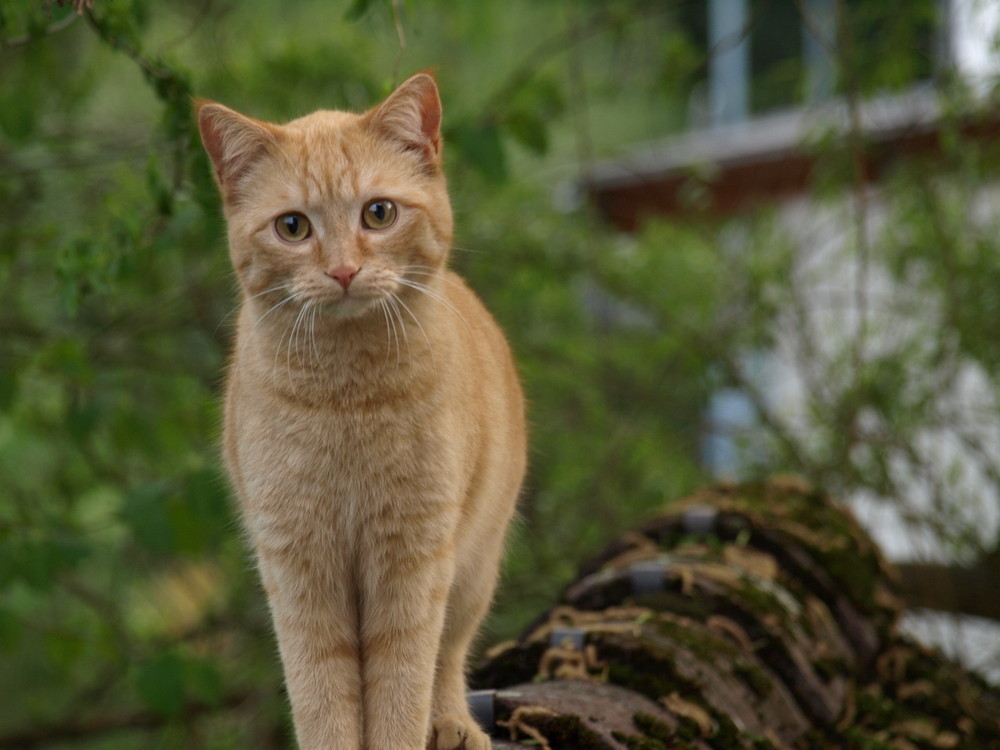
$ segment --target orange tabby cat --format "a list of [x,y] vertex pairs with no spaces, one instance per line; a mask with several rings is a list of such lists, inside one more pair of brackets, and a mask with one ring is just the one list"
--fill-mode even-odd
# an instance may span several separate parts
[[464,670],[467,650],[492,596],[507,527],[525,467],[523,398],[505,338],[477,297],[445,266],[452,239],[452,216],[442,168],[439,95],[433,77],[420,73],[407,80],[381,105],[361,115],[323,110],[281,126],[253,120],[213,102],[198,102],[198,122],[222,192],[231,257],[244,296],[227,386],[224,448],[273,617],[299,744],[303,750],[483,750],[491,745],[466,707]]

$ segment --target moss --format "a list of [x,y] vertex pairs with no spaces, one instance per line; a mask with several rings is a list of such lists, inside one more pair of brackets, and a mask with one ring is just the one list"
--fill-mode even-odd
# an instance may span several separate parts
[[770,696],[774,688],[773,682],[762,669],[742,659],[733,662],[733,674],[751,689],[759,698],[766,698]]
[[629,597],[635,605],[662,612],[667,612],[700,620],[706,619],[713,611],[706,597],[690,597],[675,591],[663,591],[659,592]]
[[678,719],[678,726],[676,730],[676,736],[680,739],[686,742],[692,742],[701,736],[701,731],[698,724],[695,720],[681,716]]
[[859,722],[863,720],[863,722],[886,727],[896,711],[896,706],[894,702],[882,694],[880,687],[873,686],[856,694],[856,713]]
[[713,718],[715,719],[717,728],[712,738],[712,746],[721,750],[737,749],[746,747],[745,736],[736,726],[734,722],[726,715],[713,713]]
[[824,680],[829,681],[838,676],[850,673],[851,667],[843,659],[830,657],[817,659],[812,662],[814,668],[817,674]]
[[751,526],[763,526],[782,529],[781,519],[817,531],[814,538],[820,538],[827,543],[815,544],[812,538],[803,538],[791,530],[785,529],[837,582],[864,613],[873,615],[879,608],[874,600],[875,585],[883,574],[872,546],[860,548],[858,542],[858,531],[851,520],[830,498],[818,491],[807,491],[789,486],[779,486],[767,481],[745,483],[718,500],[718,508],[747,515]]
[[545,642],[535,642],[516,646],[498,655],[484,663],[470,675],[470,688],[475,689],[500,688],[531,681],[537,673],[542,656],[547,647]]
[[872,735],[865,730],[858,727],[851,727],[843,732],[842,739],[845,743],[845,750],[898,750],[898,746],[883,741]]
[[662,668],[663,662],[652,662],[641,666],[624,663],[612,663],[609,672],[609,681],[640,693],[653,700],[675,691],[684,693],[690,691],[693,686],[687,681],[677,677],[674,673],[672,666],[665,672]]
[[648,737],[658,740],[662,743],[667,743],[671,741],[675,738],[675,734],[672,728],[652,715],[644,712],[637,712],[633,717],[633,724]]
[[675,691],[685,694],[700,693],[700,686],[693,682],[678,675],[673,661],[662,650],[645,643],[633,648],[623,647],[606,640],[599,647],[602,658],[609,663],[609,682],[637,691],[654,701]]
[[624,745],[629,750],[672,750],[674,749],[658,740],[636,735],[627,735],[617,731],[612,733],[612,738]]
[[[697,658],[707,663],[714,663],[718,660],[723,659],[729,661],[737,659],[742,655],[742,651],[734,644],[727,639],[701,629],[695,630],[675,621],[664,618],[656,620],[653,624],[654,629],[671,640],[681,645],[686,650]],[[704,601],[709,601],[707,596]]]
[[883,574],[874,558],[860,555],[856,546],[845,550],[829,551],[812,548],[808,548],[816,558],[819,565],[825,569],[837,582],[863,614],[872,615],[879,611],[880,607],[875,602],[876,583]]
[[750,733],[746,733],[743,737],[750,742],[750,746],[752,750],[777,750],[774,744],[768,739],[764,737]]
[[532,725],[544,736],[553,750],[608,750],[608,745],[600,735],[587,727],[578,715],[559,715],[550,717],[541,717],[532,721]]
[[[718,713],[701,698],[702,691],[698,684],[676,674],[673,663],[669,658],[665,658],[663,650],[650,646],[632,651],[610,647],[605,643],[600,651],[611,663],[609,677],[612,682],[639,692],[654,700],[675,692],[685,695],[685,699],[701,706],[712,718],[716,726],[716,732],[711,746],[727,750],[747,747],[741,739],[742,735],[730,719]],[[702,737],[702,729],[695,720],[678,715],[678,728],[674,730],[647,714],[638,713],[632,718],[635,725],[645,734],[662,742],[691,743]],[[665,622],[658,625],[665,625],[669,629],[687,630],[675,623]],[[717,652],[712,651],[708,658],[719,656]],[[704,650],[705,644],[700,641],[699,646]],[[687,631],[688,636],[697,635]],[[766,680],[762,672],[759,677]],[[678,745],[667,745],[672,748]]]

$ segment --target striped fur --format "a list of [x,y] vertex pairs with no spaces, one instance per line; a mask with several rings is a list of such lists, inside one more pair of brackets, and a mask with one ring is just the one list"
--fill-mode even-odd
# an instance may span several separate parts
[[[441,165],[440,104],[434,79],[418,73],[378,107],[364,114],[320,111],[282,126],[258,122],[212,102],[199,102],[199,124],[222,191],[231,256],[243,297],[226,387],[224,452],[270,605],[301,750],[485,750],[490,743],[466,712],[464,673],[467,650],[493,594],[507,524],[512,515],[525,464],[525,431],[521,390],[506,340],[493,319],[461,279],[445,268],[452,237],[452,216]],[[284,243],[273,228],[276,217],[295,211],[307,217],[313,233],[300,243]],[[392,200],[398,216],[388,229],[367,230],[360,219],[367,201]],[[334,268],[359,269],[346,289],[329,274]]]

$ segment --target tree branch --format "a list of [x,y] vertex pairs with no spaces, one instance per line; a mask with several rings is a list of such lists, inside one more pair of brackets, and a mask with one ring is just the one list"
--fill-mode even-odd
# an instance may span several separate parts
[[82,741],[94,736],[124,731],[151,731],[179,721],[189,722],[204,716],[236,708],[259,695],[259,691],[238,691],[224,697],[217,703],[209,703],[202,701],[191,701],[185,704],[176,715],[170,716],[146,710],[111,713],[82,718],[74,717],[58,723],[18,730],[0,736],[0,750],[28,750],[58,743]]
[[899,591],[909,607],[967,614],[1000,621],[1000,599],[996,595],[996,583],[1000,578],[1000,557],[988,557],[969,567],[919,563],[900,563],[895,566],[900,576]]
[[39,33],[29,33],[8,39],[4,39],[0,38],[0,49],[5,49],[24,46],[37,39],[53,35],[58,33],[71,26],[76,22],[80,16],[78,13],[68,15],[64,18],[51,24]]

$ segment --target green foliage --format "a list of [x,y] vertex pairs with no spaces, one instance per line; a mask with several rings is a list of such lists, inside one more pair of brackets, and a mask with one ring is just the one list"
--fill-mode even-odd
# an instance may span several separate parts
[[[445,107],[445,153],[458,221],[453,264],[470,280],[511,336],[530,402],[531,468],[488,640],[510,637],[553,599],[580,559],[648,512],[705,480],[699,459],[706,401],[719,386],[754,387],[747,356],[775,343],[775,325],[799,307],[795,245],[769,215],[724,228],[710,223],[653,222],[628,239],[600,224],[587,210],[553,207],[554,184],[576,179],[591,158],[683,125],[686,102],[703,79],[707,59],[695,3],[454,2],[450,0],[226,3],[219,0],[98,0],[80,16],[68,5],[18,0],[0,6],[0,478],[0,686],[0,749],[27,729],[51,738],[116,716],[115,732],[82,731],[73,747],[287,747],[291,743],[268,618],[218,463],[219,389],[235,299],[216,190],[191,117],[191,95],[214,98],[264,119],[288,119],[320,107],[366,109],[410,71],[437,66]],[[887,234],[872,247],[891,274],[939,306],[948,335],[914,333],[855,372],[849,350],[833,352],[817,365],[828,388],[809,404],[818,426],[806,439],[775,428],[758,454],[769,468],[794,468],[840,488],[869,487],[891,495],[893,458],[875,439],[923,430],[935,385],[956,361],[974,361],[996,393],[1000,351],[981,323],[997,319],[1000,279],[995,227],[964,222],[964,207],[996,158],[973,152],[958,130],[949,134],[948,163],[958,177],[947,184],[919,171],[898,174],[891,211],[904,232]],[[855,54],[879,64],[865,67],[864,90],[901,85],[919,66],[908,52],[866,41]],[[893,46],[921,34],[923,19],[894,11],[893,18],[858,19],[859,29],[892,27]],[[881,429],[860,449],[844,426],[876,413]],[[793,86],[778,60],[771,86]],[[761,90],[757,101],[783,103],[786,93]]]
[[[0,711],[0,741],[29,726],[56,734],[89,716],[121,716],[123,725],[153,726],[157,747],[245,747],[246,736],[287,744],[272,637],[217,458],[219,386],[234,299],[218,199],[190,114],[192,94],[215,98],[263,118],[288,119],[318,107],[364,109],[412,70],[438,64],[446,107],[445,134],[460,234],[454,262],[475,284],[512,336],[531,400],[535,439],[532,471],[491,637],[510,636],[552,597],[577,560],[612,533],[695,482],[698,387],[665,387],[682,379],[668,370],[675,354],[645,322],[625,327],[595,318],[589,307],[606,304],[592,250],[610,240],[585,214],[554,211],[539,159],[558,165],[576,148],[561,125],[573,104],[564,82],[567,40],[548,12],[528,4],[483,3],[474,13],[447,2],[231,5],[213,2],[159,5],[139,0],[100,0],[78,17],[72,7],[23,1],[4,5],[0,40],[0,282],[6,303],[0,317],[0,469],[5,485],[0,510],[1,684],[19,686]],[[590,44],[585,74],[604,73],[615,52],[601,26],[612,25],[616,39],[626,39],[631,24],[620,10],[583,19]],[[146,746],[144,731],[127,730],[109,739],[114,747]],[[241,714],[212,713],[235,694],[250,695]],[[524,38],[525,20],[534,30],[532,60],[511,52]],[[205,714],[196,731],[179,720],[193,711]],[[104,735],[94,731],[80,746],[105,747]],[[473,61],[468,58],[468,33],[484,47]],[[682,406],[669,424],[656,416]]]

